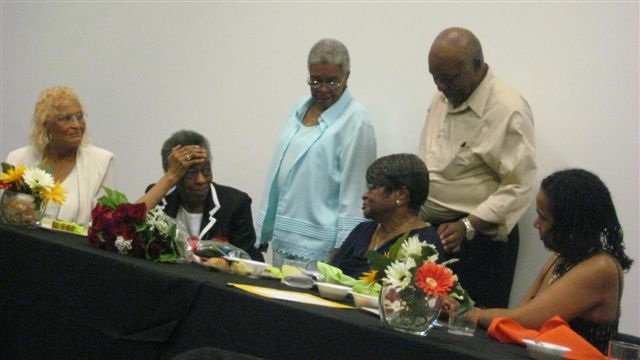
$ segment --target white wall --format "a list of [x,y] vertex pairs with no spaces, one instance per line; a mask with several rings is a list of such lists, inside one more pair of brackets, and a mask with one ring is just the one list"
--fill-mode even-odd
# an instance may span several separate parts
[[[640,335],[640,316],[637,311],[640,261],[639,239],[638,56],[638,2],[596,3],[502,2],[478,3],[352,2],[277,3],[149,2],[23,3],[3,1],[1,5],[0,83],[0,158],[4,160],[10,150],[26,144],[34,104],[41,89],[63,83],[75,87],[84,103],[93,142],[116,153],[119,189],[134,199],[161,174],[159,150],[162,142],[173,132],[184,127],[204,133],[213,144],[215,180],[247,191],[257,204],[261,198],[266,170],[281,125],[293,102],[306,93],[306,55],[312,43],[323,37],[336,37],[346,44],[352,55],[351,90],[373,115],[381,155],[398,152],[415,152],[427,105],[435,89],[427,70],[427,48],[440,30],[454,25],[471,28],[484,44],[485,56],[494,73],[516,87],[528,100],[535,114],[540,179],[558,168],[583,167],[598,173],[610,187],[625,231],[628,253],[638,261],[626,277],[621,331]],[[512,303],[521,297],[547,255],[531,226],[534,212],[531,208],[522,221],[521,249]]]

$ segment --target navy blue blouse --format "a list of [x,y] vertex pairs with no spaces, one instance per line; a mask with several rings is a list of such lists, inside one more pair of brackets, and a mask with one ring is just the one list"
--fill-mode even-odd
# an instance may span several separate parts
[[[360,277],[362,273],[370,270],[370,266],[366,254],[370,242],[378,223],[371,221],[367,221],[359,224],[352,230],[330,263],[330,265],[340,268],[346,275],[356,278]],[[410,236],[418,235],[419,239],[430,244],[435,246],[440,255],[439,261],[443,261],[443,250],[440,239],[434,227],[430,226],[426,226],[422,228],[416,229],[410,231]],[[386,252],[402,235],[398,235],[395,239],[387,242],[376,251],[382,253]]]

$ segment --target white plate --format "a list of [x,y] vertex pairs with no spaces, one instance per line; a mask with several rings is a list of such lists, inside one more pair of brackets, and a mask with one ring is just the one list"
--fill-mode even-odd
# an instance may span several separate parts
[[331,283],[321,282],[316,282],[316,285],[320,293],[321,297],[333,300],[344,300],[351,290],[351,287]]
[[373,296],[352,292],[352,296],[354,300],[354,304],[359,308],[362,307],[373,308],[377,308],[379,303],[378,297],[377,296]]
[[369,313],[373,314],[377,316],[379,316],[379,309],[375,308],[364,307],[360,307],[359,309]]
[[551,360],[562,359],[565,353],[571,350],[570,348],[562,346],[540,341],[528,339],[524,339],[523,342],[526,344],[529,355],[531,358],[539,360]]
[[247,259],[232,257],[225,257],[223,258],[231,262],[242,262],[252,273],[248,276],[256,278],[261,276],[266,268],[267,268],[268,264],[261,262]]
[[51,224],[42,224],[42,223],[38,226],[41,228],[57,232],[62,232],[75,235],[87,237],[88,235],[88,228],[84,227],[83,228],[83,232],[81,233],[66,230],[60,229],[54,229]]

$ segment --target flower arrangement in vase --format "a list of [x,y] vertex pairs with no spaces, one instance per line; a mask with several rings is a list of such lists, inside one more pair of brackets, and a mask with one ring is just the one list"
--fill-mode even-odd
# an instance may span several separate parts
[[21,166],[16,166],[3,162],[2,165],[2,173],[0,173],[0,189],[4,189],[0,202],[0,212],[2,216],[2,220],[6,223],[28,226],[35,226],[41,217],[44,209],[49,202],[53,202],[58,204],[62,204],[66,198],[66,192],[59,181],[55,181],[52,175],[46,171],[36,166],[31,167]]
[[371,264],[372,270],[363,274],[362,279],[370,283],[380,283],[382,286],[379,303],[381,320],[384,325],[399,331],[420,335],[426,335],[431,328],[434,320],[438,317],[442,301],[447,297],[451,297],[461,304],[458,308],[460,312],[473,306],[473,302],[459,283],[457,277],[448,266],[457,259],[451,259],[438,265],[437,261],[439,254],[435,247],[419,240],[417,235],[410,237],[408,231],[393,244],[387,253],[383,254],[373,251],[367,253],[368,260]]
[[190,255],[190,249],[188,243],[188,236],[175,220],[165,214],[161,206],[157,206],[149,211],[144,203],[134,204],[129,203],[125,195],[117,191],[104,187],[106,195],[98,199],[98,203],[92,211],[92,223],[88,230],[88,239],[90,244],[98,248],[123,254],[161,262],[174,262],[179,259],[186,258]]

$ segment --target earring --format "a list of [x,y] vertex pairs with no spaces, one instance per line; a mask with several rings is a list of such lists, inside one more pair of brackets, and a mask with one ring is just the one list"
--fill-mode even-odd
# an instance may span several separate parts
[[400,207],[400,200],[398,199],[397,198],[396,203],[397,207]]
[[49,133],[42,133],[40,136],[42,140],[43,144],[47,145],[48,144],[50,143],[51,139],[51,134]]

